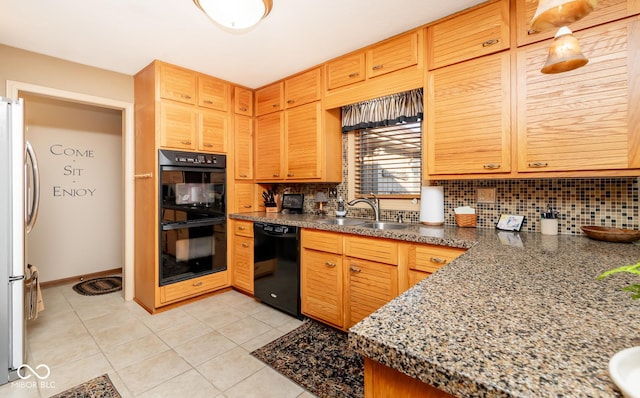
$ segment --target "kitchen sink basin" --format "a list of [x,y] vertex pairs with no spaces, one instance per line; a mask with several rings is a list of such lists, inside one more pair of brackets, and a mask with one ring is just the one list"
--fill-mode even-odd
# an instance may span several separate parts
[[340,225],[345,226],[349,225],[353,226],[354,225],[358,225],[362,224],[366,222],[366,220],[349,218],[331,218],[329,219],[322,219],[315,221],[318,223],[325,224]]
[[383,230],[399,230],[407,228],[411,225],[407,224],[395,223],[385,222],[370,222],[359,225],[359,227],[369,228]]

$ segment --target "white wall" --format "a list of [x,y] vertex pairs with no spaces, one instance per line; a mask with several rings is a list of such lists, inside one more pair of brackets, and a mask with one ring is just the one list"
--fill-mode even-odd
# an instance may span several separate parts
[[26,137],[32,144],[38,157],[41,181],[40,212],[35,226],[27,238],[27,261],[39,268],[42,282],[78,276],[122,267],[124,260],[123,238],[122,137],[122,113],[118,111],[30,95],[25,97],[25,115]]

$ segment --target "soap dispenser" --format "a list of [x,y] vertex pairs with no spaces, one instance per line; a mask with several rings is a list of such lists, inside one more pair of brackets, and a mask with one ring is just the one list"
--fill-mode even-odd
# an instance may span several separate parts
[[341,196],[340,198],[339,196],[337,204],[337,209],[335,213],[337,217],[344,217],[346,214],[347,213],[345,209],[344,202]]

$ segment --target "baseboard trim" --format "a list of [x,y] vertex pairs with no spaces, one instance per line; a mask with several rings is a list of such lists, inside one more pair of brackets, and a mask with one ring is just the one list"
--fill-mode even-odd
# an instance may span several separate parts
[[122,268],[117,268],[108,270],[87,274],[50,281],[44,282],[40,284],[42,288],[59,286],[75,282],[80,282],[88,279],[106,276],[110,276],[116,274],[122,274]]

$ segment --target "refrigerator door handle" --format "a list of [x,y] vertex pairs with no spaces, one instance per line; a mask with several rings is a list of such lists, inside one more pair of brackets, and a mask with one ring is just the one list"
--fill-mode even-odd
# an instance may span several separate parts
[[[26,149],[26,154],[25,159],[30,160],[31,164],[33,187],[33,194],[31,198],[31,202],[25,206],[26,218],[26,233],[29,233],[33,227],[36,221],[39,207],[40,191],[40,185],[38,165],[37,159],[33,148],[29,141],[26,141],[25,145]],[[27,166],[25,160],[25,178],[27,178]],[[25,195],[28,201],[30,197],[28,190]],[[29,189],[29,185],[25,182],[25,190]]]
[[24,280],[25,278],[25,276],[23,275],[19,276],[9,276],[9,283]]

